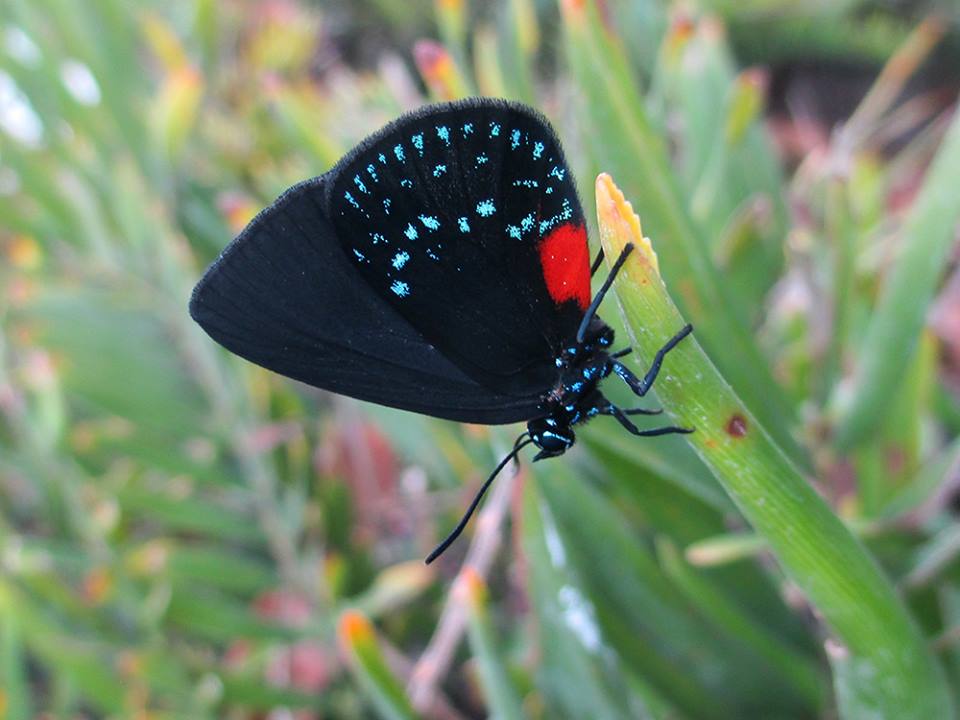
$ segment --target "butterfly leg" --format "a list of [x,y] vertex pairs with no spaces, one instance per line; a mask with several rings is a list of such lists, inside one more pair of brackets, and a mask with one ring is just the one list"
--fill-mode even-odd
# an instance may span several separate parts
[[694,432],[693,429],[674,426],[667,426],[645,430],[641,430],[626,416],[631,411],[624,411],[611,404],[600,412],[603,414],[607,414],[611,415],[629,432],[637,436],[648,437],[672,434],[688,434]]
[[578,330],[576,337],[576,343],[582,344],[588,328],[596,313],[601,303],[631,251],[633,250],[633,243],[627,243],[618,257],[606,279],[594,298],[584,315]]
[[602,247],[598,252],[591,266],[590,274],[591,278],[596,273],[600,266],[603,260],[604,256],[604,252]]
[[[640,415],[657,415],[662,414],[663,410],[661,409],[650,409],[638,408],[622,409],[618,408],[625,416]],[[613,415],[612,407],[600,411],[600,414]]]
[[645,395],[653,384],[660,370],[664,357],[671,350],[683,339],[692,332],[692,325],[687,324],[662,347],[657,352],[650,368],[642,379],[638,378],[631,370],[617,360],[613,360],[611,364],[612,370],[628,384],[635,394],[641,397]]
[[610,358],[617,359],[626,356],[632,352],[632,347],[628,347],[614,353],[610,354]]

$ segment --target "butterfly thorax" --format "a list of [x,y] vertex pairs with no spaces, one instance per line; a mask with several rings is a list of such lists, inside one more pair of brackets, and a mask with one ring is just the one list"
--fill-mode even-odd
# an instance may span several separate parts
[[607,402],[598,389],[598,384],[612,372],[613,362],[607,351],[613,343],[614,331],[598,318],[594,318],[582,342],[572,343],[558,355],[555,362],[558,370],[558,380],[542,401],[543,415],[528,422],[528,432],[535,445],[541,450],[536,459],[561,455],[575,443],[575,435],[572,426],[597,415]]

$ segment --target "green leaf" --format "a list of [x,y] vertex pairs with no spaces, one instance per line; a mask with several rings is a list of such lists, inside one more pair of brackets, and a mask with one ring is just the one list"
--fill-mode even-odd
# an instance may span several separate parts
[[[764,536],[788,575],[807,596],[845,649],[848,691],[868,703],[877,717],[902,718],[948,717],[954,712],[942,670],[927,648],[919,628],[872,557],[835,516],[734,393],[692,336],[680,343],[668,356],[653,392],[678,424],[697,429],[686,437],[757,531]],[[657,271],[656,258],[633,210],[607,175],[597,180],[597,203],[602,242],[609,262],[618,257],[628,242],[635,248],[614,288],[640,358],[651,358],[684,323]],[[870,688],[854,687],[869,679]]]
[[572,568],[568,565],[565,545],[547,508],[532,482],[524,485],[522,540],[529,566],[530,595],[538,620],[538,638],[542,655],[550,660],[538,668],[538,681],[552,714],[574,718],[588,717],[600,720],[647,716],[647,711],[637,706],[639,698],[631,695],[615,666],[614,654],[606,648],[594,607],[584,594]]
[[618,428],[598,427],[598,422],[578,433],[595,454],[604,458],[615,458],[647,470],[663,480],[672,483],[684,494],[697,499],[715,510],[732,511],[734,507],[700,459],[681,441],[675,438],[665,438],[655,443],[638,442],[635,438],[622,432]]
[[364,615],[355,610],[347,610],[340,617],[338,628],[340,641],[347,654],[354,676],[379,716],[385,720],[413,720],[416,716],[400,682],[390,669],[379,646],[373,627]]
[[14,614],[0,610],[0,703],[2,707],[0,714],[6,720],[27,720],[34,716],[31,702],[24,651],[20,631]]
[[135,423],[163,433],[168,437],[179,435],[195,425],[195,419],[202,414],[199,398],[186,379],[175,354],[170,353],[170,338],[160,323],[131,297],[132,288],[127,288],[127,293],[89,290],[66,290],[55,288],[44,293],[30,306],[30,318],[40,329],[40,341],[63,359],[64,384],[68,392],[91,407],[129,419]]
[[678,180],[672,169],[665,140],[654,127],[617,38],[603,25],[595,2],[563,2],[567,57],[582,98],[579,104],[584,124],[592,129],[587,140],[595,165],[622,178],[636,200],[653,234],[664,239],[662,248],[664,272],[668,279],[677,280],[681,307],[697,326],[700,336],[738,392],[791,456],[805,463],[804,455],[790,434],[789,419],[793,414],[785,396],[772,377],[770,367],[748,329],[747,319],[743,316],[713,261],[705,232],[691,217]]
[[837,449],[847,450],[868,438],[886,415],[894,394],[890,391],[899,383],[915,353],[931,300],[944,271],[946,258],[953,245],[955,229],[960,218],[960,207],[955,192],[960,182],[960,112],[953,119],[900,232],[902,244],[886,278],[875,310],[871,315],[865,338],[858,352],[858,363],[850,402],[844,405],[835,440]]
[[947,447],[936,453],[921,466],[908,483],[893,496],[878,513],[878,517],[884,519],[892,519],[920,510],[931,501],[935,501],[950,471],[960,460],[960,439],[956,439]]
[[185,587],[198,583],[222,590],[250,596],[278,584],[278,579],[273,569],[262,561],[237,550],[233,551],[214,545],[180,544],[171,552],[169,560],[169,569],[174,582]]
[[786,713],[810,711],[810,701],[793,684],[793,678],[777,677],[768,672],[768,661],[701,608],[689,596],[685,588],[658,565],[647,543],[640,542],[619,517],[617,510],[583,482],[554,470],[549,477],[538,478],[538,485],[548,505],[567,565],[575,572],[581,588],[594,607],[607,644],[662,697],[694,717],[733,717],[745,714],[753,705],[777,709]]
[[406,606],[422,596],[434,582],[434,571],[418,559],[387,567],[377,574],[369,588],[362,595],[351,597],[351,605],[368,616],[376,618]]
[[764,627],[751,618],[688,565],[674,546],[666,540],[658,543],[658,554],[665,570],[687,596],[700,610],[703,615],[711,620],[716,628],[733,639],[746,645],[763,660],[789,690],[812,708],[819,708],[823,699],[823,679],[816,670],[811,658],[801,655]]
[[948,525],[937,532],[916,550],[914,559],[904,581],[905,586],[912,588],[928,584],[941,572],[951,565],[955,563],[960,555],[960,523],[955,522]]
[[465,604],[468,626],[470,646],[478,665],[481,683],[491,715],[499,720],[522,720],[524,714],[521,701],[507,671],[508,662],[500,647],[491,618],[487,587],[480,575],[470,567],[466,567],[458,578],[456,592]]
[[137,517],[159,523],[168,532],[195,532],[211,537],[262,545],[263,533],[251,517],[236,511],[230,512],[222,505],[196,497],[186,497],[178,498],[166,493],[154,492],[141,487],[131,486],[118,491],[118,499],[125,512]]
[[321,699],[314,695],[305,692],[271,686],[263,680],[257,679],[249,679],[224,675],[219,678],[223,684],[222,703],[223,707],[229,707],[234,704],[253,710],[272,711],[279,707],[315,709],[321,704]]
[[199,588],[194,584],[175,588],[166,614],[167,620],[174,626],[197,637],[219,642],[227,642],[242,638],[281,641],[288,641],[299,638],[300,632],[259,618],[248,607],[225,595]]

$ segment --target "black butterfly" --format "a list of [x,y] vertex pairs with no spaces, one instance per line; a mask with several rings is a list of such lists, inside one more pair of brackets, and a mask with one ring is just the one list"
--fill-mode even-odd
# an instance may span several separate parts
[[595,313],[632,247],[627,246],[591,303],[590,280],[603,255],[590,264],[583,212],[558,139],[546,119],[528,107],[500,100],[480,98],[428,106],[399,118],[355,147],[331,171],[292,187],[254,219],[210,267],[193,292],[189,312],[210,336],[229,350],[261,366],[309,384],[352,397],[446,419],[485,424],[528,423],[510,453],[498,464],[451,535],[426,560],[431,563],[460,534],[495,475],[529,443],[540,449],[534,460],[561,455],[575,443],[573,426],[597,415],[611,415],[632,434],[645,436],[692,432],[675,426],[640,431],[627,416],[660,412],[616,407],[599,391],[599,382],[614,372],[642,397],[654,382],[665,354],[692,331],[688,324],[658,352],[650,369],[641,379],[619,361],[630,349],[610,353],[614,332]]

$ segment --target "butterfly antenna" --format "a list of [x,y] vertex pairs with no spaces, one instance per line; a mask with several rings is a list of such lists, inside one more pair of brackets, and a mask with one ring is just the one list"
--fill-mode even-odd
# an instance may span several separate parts
[[499,473],[510,461],[517,457],[520,450],[534,441],[529,438],[521,443],[519,438],[512,451],[502,459],[478,491],[470,505],[455,528],[426,558],[425,563],[430,564],[446,551],[449,547],[459,536],[465,528],[488,488]]

